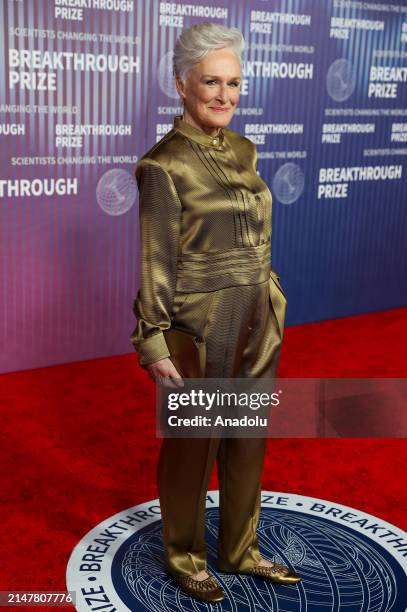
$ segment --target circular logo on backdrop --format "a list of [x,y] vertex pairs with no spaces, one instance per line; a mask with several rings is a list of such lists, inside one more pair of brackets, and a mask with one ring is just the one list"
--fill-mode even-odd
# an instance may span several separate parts
[[161,515],[158,499],[125,510],[107,519],[87,533],[73,550],[67,566],[67,589],[75,592],[76,609],[80,612],[95,610],[111,611],[154,612],[207,610],[257,612],[261,611],[280,612],[405,612],[407,585],[407,534],[396,527],[375,517],[352,508],[328,501],[292,494],[263,491],[261,517],[258,530],[261,553],[267,558],[291,566],[302,575],[303,581],[295,585],[279,585],[249,576],[223,573],[217,570],[216,559],[219,506],[218,490],[207,493],[206,530],[208,571],[216,575],[227,597],[220,604],[207,604],[185,595],[164,571]]
[[331,98],[337,102],[341,102],[346,100],[350,97],[354,90],[356,85],[356,77],[353,65],[346,58],[341,58],[334,61],[329,68],[327,73],[326,82],[327,90]]
[[120,169],[111,169],[104,173],[99,180],[97,185],[96,192],[97,201],[100,207],[108,214],[115,216],[126,213],[133,205],[136,198],[137,193],[135,180],[128,171]]
[[291,204],[297,200],[303,193],[305,181],[302,169],[296,164],[292,162],[287,162],[280,167],[275,174],[273,180],[273,193],[281,204]]
[[175,81],[173,74],[173,50],[170,50],[161,57],[158,67],[157,75],[158,79],[159,86],[163,93],[172,98],[178,98],[179,96],[176,88]]

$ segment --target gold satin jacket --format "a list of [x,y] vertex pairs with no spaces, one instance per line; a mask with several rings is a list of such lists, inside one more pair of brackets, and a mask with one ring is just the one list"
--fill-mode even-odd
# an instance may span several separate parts
[[181,115],[176,115],[172,129],[142,157],[136,165],[135,174],[139,191],[139,200],[141,276],[140,287],[132,309],[138,321],[130,339],[139,356],[140,365],[146,365],[170,355],[162,332],[170,327],[175,296],[184,293],[219,290],[227,286],[260,283],[270,277],[272,196],[267,185],[257,173],[257,152],[255,144],[251,140],[228,128],[221,128],[215,136],[211,136],[186,122]]

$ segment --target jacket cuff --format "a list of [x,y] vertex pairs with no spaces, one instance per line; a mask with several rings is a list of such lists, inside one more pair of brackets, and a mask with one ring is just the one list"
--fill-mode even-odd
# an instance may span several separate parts
[[147,365],[171,355],[162,332],[158,332],[149,337],[136,341],[132,341],[133,345],[139,356],[139,361],[140,365]]

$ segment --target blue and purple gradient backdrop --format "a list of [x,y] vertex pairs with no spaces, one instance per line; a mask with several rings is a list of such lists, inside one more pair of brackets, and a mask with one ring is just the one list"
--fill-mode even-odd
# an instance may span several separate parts
[[[62,105],[78,107],[78,114],[1,112],[1,123],[24,123],[25,136],[1,136],[1,180],[70,177],[78,178],[79,195],[1,198],[1,295],[0,370],[6,372],[133,351],[129,337],[135,325],[132,304],[139,284],[138,201],[124,214],[109,215],[97,204],[96,189],[99,179],[110,169],[121,169],[132,175],[136,161],[157,139],[156,124],[172,124],[175,109],[179,113],[178,98],[171,95],[170,73],[160,78],[159,65],[173,47],[181,28],[159,26],[159,0],[134,0],[134,13],[84,9],[84,21],[67,21],[54,17],[54,2],[46,0],[1,0],[0,104]],[[300,123],[305,132],[295,135],[267,135],[265,145],[258,145],[259,157],[262,151],[307,151],[304,160],[259,159],[259,172],[273,192],[273,178],[285,161],[294,161],[304,174],[305,188],[295,203],[283,205],[273,193],[272,266],[279,273],[288,298],[287,325],[403,306],[407,297],[407,205],[404,155],[363,157],[363,148],[403,147],[390,142],[391,122],[405,121],[405,117],[325,117],[325,108],[407,108],[406,85],[400,82],[397,99],[368,99],[367,92],[370,65],[401,66],[407,64],[403,56],[376,60],[372,56],[377,48],[407,52],[401,40],[402,23],[407,20],[407,12],[384,12],[334,8],[333,0],[293,0],[221,2],[214,0],[210,5],[227,9],[227,18],[218,22],[241,29],[247,43],[244,61],[276,61],[313,62],[313,79],[248,78],[248,92],[240,98],[240,108],[263,108],[261,116],[235,115],[229,127],[245,135],[245,123]],[[125,55],[140,59],[140,72],[126,73],[57,71],[57,90],[48,92],[10,89],[8,48],[84,52]],[[317,199],[319,167],[402,164],[402,180],[350,182],[346,199]],[[62,148],[55,145],[55,123],[130,124],[133,134],[122,136],[85,136],[83,148]],[[127,35],[137,39],[139,44],[71,41],[17,35],[10,30],[19,27],[47,30]],[[327,93],[326,78],[329,67],[338,57],[351,61],[356,75],[356,88],[347,100],[337,103]],[[250,11],[263,10],[311,15],[310,26],[274,24],[271,34],[250,34]],[[75,156],[126,155],[128,162],[63,165],[12,165],[12,157]],[[345,134],[341,145],[321,144],[321,129],[324,122],[375,122],[375,133],[364,135]],[[348,41],[329,38],[331,16],[353,17],[385,21],[384,31],[351,29]],[[312,54],[250,48],[251,43],[307,45],[315,48]],[[184,18],[184,28],[206,19]],[[404,0],[392,0],[391,5],[404,7]],[[162,106],[171,112],[159,113]]]

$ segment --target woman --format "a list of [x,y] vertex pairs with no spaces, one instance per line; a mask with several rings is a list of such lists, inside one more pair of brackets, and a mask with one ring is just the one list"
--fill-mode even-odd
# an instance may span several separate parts
[[[141,238],[141,285],[133,306],[138,322],[131,338],[142,365],[156,382],[163,376],[175,385],[180,376],[170,358],[163,332],[173,324],[205,338],[207,355],[205,377],[274,377],[281,345],[287,301],[270,264],[272,196],[267,186],[256,172],[257,149],[250,140],[227,128],[238,104],[241,84],[241,58],[244,42],[240,30],[206,22],[184,30],[175,47],[173,64],[177,90],[183,101],[183,114],[175,116],[173,128],[141,158],[135,169],[139,192]],[[205,500],[213,462],[217,459],[220,490],[220,518],[218,548],[218,568],[225,572],[246,573],[281,583],[296,583],[302,578],[290,569],[261,557],[256,532],[260,514],[261,477],[266,439],[212,438],[163,438],[158,465],[158,488],[162,514],[166,569],[184,591],[197,598],[208,601],[220,601],[225,597],[216,578],[206,573]]]

